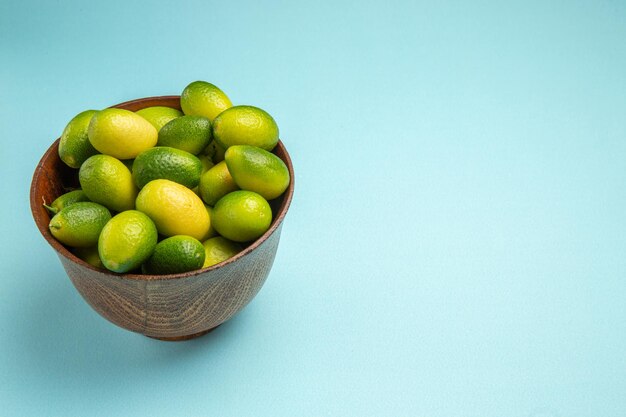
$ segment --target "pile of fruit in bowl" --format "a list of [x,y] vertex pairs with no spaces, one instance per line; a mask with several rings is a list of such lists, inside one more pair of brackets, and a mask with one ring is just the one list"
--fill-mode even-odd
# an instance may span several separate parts
[[255,106],[233,106],[227,95],[215,85],[198,80],[185,87],[180,98],[181,111],[170,107],[152,106],[134,112],[117,108],[84,111],[73,118],[64,130],[59,142],[59,158],[74,171],[80,188],[70,190],[45,205],[53,215],[48,227],[53,236],[77,256],[93,266],[117,273],[176,274],[209,267],[229,259],[268,230],[272,221],[271,202],[285,192],[291,180],[287,166],[280,158],[271,152],[280,140],[278,126],[270,114]]

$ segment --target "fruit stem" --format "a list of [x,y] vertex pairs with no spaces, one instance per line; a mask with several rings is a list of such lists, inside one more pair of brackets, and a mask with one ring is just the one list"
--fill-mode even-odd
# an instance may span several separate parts
[[47,205],[44,202],[43,206],[52,213],[55,214],[59,213],[58,212],[58,209],[55,208]]

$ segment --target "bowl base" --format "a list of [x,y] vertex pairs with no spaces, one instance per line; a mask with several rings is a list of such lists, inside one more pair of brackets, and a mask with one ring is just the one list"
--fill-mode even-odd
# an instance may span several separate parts
[[162,337],[152,336],[146,335],[147,337],[163,341],[177,342],[178,341],[184,341],[197,338],[207,334],[208,333],[218,328],[221,325],[219,325],[212,328],[196,333],[188,335],[179,336],[173,337]]

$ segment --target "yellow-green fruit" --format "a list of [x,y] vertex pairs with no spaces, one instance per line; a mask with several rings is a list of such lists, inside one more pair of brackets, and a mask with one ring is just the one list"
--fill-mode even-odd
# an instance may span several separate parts
[[153,220],[160,234],[165,236],[186,235],[193,237],[199,240],[203,239],[207,234],[211,225],[209,216],[201,199],[190,189],[173,181],[162,179],[157,179],[146,184],[139,193],[136,200],[137,209],[146,214]]
[[114,216],[103,228],[98,241],[98,252],[103,264],[107,269],[119,273],[125,273],[137,268],[147,259],[151,256],[157,243],[158,236],[156,227],[150,218],[143,213],[136,210],[128,210]]
[[182,273],[199,269],[203,266],[205,258],[205,252],[202,243],[193,237],[181,235],[171,237],[167,238],[158,243],[153,253],[142,266],[142,272],[146,274],[156,274],[160,275]]
[[144,118],[152,124],[158,132],[165,124],[174,119],[183,115],[183,113],[177,109],[172,108],[163,106],[154,106],[138,110],[136,113]]
[[211,168],[200,177],[199,189],[200,195],[206,204],[213,206],[221,198],[230,192],[238,190],[239,188],[234,181],[225,162],[222,161]]
[[229,193],[218,201],[213,209],[213,225],[216,231],[225,238],[238,242],[245,242],[253,240],[259,237],[269,229],[272,219],[272,212],[268,202],[263,197],[256,193],[249,191],[240,190]]
[[210,83],[203,81],[195,81],[186,86],[181,95],[180,101],[183,112],[187,115],[198,115],[206,117],[211,121],[223,111],[231,107],[232,103],[225,93],[216,86]]
[[95,110],[87,110],[76,115],[68,124],[65,128],[60,138],[59,149],[59,154],[60,158],[64,163],[73,168],[79,168],[82,163],[89,157],[98,153],[98,152],[91,144],[88,137],[88,128],[93,115],[98,111]]
[[286,164],[277,156],[267,151],[257,147],[246,145],[237,145],[229,147],[226,151],[225,159],[228,169],[235,182],[241,189],[256,192],[268,200],[276,198],[282,194],[288,187],[290,180],[290,175]]
[[196,115],[187,115],[175,119],[166,124],[159,132],[157,146],[167,146],[183,150],[196,155],[203,151],[212,140],[211,124],[209,119],[205,117]]
[[202,164],[198,158],[190,153],[182,150],[163,146],[158,146],[144,151],[135,158],[132,170],[132,175],[136,185],[141,188],[154,179],[167,179],[178,183],[190,188],[198,186],[202,169]]
[[270,151],[275,147],[279,139],[279,132],[277,124],[270,114],[259,108],[251,106],[236,106],[228,109],[221,113],[213,122],[213,138],[225,149],[231,146],[238,145],[252,145]]
[[97,245],[92,247],[82,248],[73,248],[72,252],[78,257],[89,264],[97,268],[105,268],[99,256]]
[[101,154],[99,155],[94,155],[84,162],[79,171],[79,179],[82,189],[90,200],[101,204],[112,210],[120,212],[134,208],[135,201],[138,191],[133,181],[130,170],[119,160],[107,155]]
[[206,240],[203,244],[205,252],[205,259],[202,267],[205,268],[217,264],[230,258],[240,252],[243,248],[238,244],[219,236]]
[[52,218],[49,224],[49,228],[53,236],[62,243],[71,247],[85,247],[94,246],[98,241],[98,236],[105,225],[111,218],[111,214],[107,208],[99,204],[91,202],[77,202],[63,209]]
[[135,158],[138,154],[147,149],[152,147],[157,143],[158,135],[156,128],[149,122],[138,114],[128,110],[114,108],[110,108],[97,112],[91,119],[88,130],[89,140],[95,149],[104,154],[112,156],[119,159],[130,159]]
[[44,204],[44,205],[51,213],[55,214],[64,208],[68,206],[77,202],[84,202],[89,200],[86,194],[81,190],[73,190],[62,195],[55,199],[49,206]]

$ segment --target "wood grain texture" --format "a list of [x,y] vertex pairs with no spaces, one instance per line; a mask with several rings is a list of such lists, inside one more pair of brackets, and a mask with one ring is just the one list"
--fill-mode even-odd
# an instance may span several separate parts
[[[51,235],[48,228],[50,216],[42,204],[49,203],[68,189],[76,186],[77,171],[65,166],[58,156],[58,138],[43,156],[33,175],[30,198],[31,208],[36,225],[44,237],[56,251],[70,279],[83,298],[102,316],[120,327],[155,338],[166,340],[184,340],[202,335],[229,319],[244,308],[259,291],[269,274],[277,251],[283,221],[293,196],[294,184],[293,168],[288,154],[281,141],[273,152],[287,164],[291,177],[291,182],[286,192],[280,197],[270,202],[274,218],[269,230],[261,237],[247,246],[243,251],[226,261],[208,268],[181,274],[163,275],[119,274],[95,268],[75,256]],[[166,106],[180,109],[179,96],[164,96],[134,100],[114,106],[134,111],[151,106]]]

